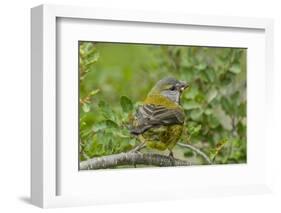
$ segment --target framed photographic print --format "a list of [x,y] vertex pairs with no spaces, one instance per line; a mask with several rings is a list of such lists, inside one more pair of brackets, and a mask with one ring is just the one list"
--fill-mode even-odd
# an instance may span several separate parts
[[[79,122],[79,153],[80,169],[135,168],[139,166],[165,166],[213,164],[242,164],[247,162],[246,115],[246,68],[247,48],[168,45],[120,43],[108,43],[89,41],[79,41],[79,70],[80,80],[79,95],[80,99]],[[160,155],[166,151],[166,156]]]
[[34,204],[43,207],[85,205],[101,203],[136,202],[147,200],[164,200],[202,196],[262,193],[270,191],[270,132],[273,131],[271,119],[272,100],[271,95],[273,73],[272,62],[272,20],[266,19],[206,16],[198,16],[183,14],[163,14],[158,12],[109,10],[105,9],[44,5],[32,9],[32,128],[31,197]]

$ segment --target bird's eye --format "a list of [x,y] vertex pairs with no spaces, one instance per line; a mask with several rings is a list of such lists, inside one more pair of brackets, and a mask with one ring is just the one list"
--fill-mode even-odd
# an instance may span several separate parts
[[173,85],[170,89],[171,91],[175,91],[176,89],[175,85],[174,87]]

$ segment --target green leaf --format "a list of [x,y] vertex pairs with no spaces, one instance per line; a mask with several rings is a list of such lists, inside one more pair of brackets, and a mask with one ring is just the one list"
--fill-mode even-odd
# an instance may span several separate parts
[[218,91],[216,89],[212,89],[208,91],[210,92],[207,93],[207,102],[210,103],[215,97],[216,99],[217,94],[218,96]]
[[188,88],[186,92],[184,92],[184,97],[187,99],[194,99],[199,92],[197,87],[195,86],[190,86],[192,87]]
[[193,80],[195,76],[196,76],[194,70],[192,68],[182,67],[181,70],[181,74],[180,79],[183,79],[187,81],[188,82],[194,81]]
[[201,70],[199,71],[206,69],[207,65],[205,64],[199,63],[201,64],[196,65],[196,69]]
[[203,103],[205,100],[205,94],[203,93],[198,93],[195,98],[196,102],[201,103]]
[[220,124],[219,120],[213,115],[209,115],[211,116],[208,116],[208,123],[211,128],[215,128],[219,126]]
[[194,130],[194,134],[200,133],[198,132],[200,131],[202,127],[200,123],[198,126],[197,124],[196,128],[195,126],[193,132]]
[[237,125],[237,130],[239,135],[244,136],[246,136],[246,130],[247,132],[246,128],[246,124],[244,124],[244,123],[240,121]]
[[113,121],[108,119],[109,120],[104,121],[106,122],[106,126],[109,128],[118,128],[118,124],[117,123]]
[[203,110],[199,109],[195,109],[194,111],[193,109],[190,115],[193,120],[198,121],[199,121],[203,112]]
[[118,124],[111,120],[107,119],[108,120],[103,120],[94,124],[92,127],[92,131],[96,132],[107,129],[114,128],[118,128]]
[[233,108],[231,103],[230,100],[224,97],[222,99],[221,97],[221,102],[223,110],[228,114],[231,114],[233,110],[231,109]]
[[194,155],[193,151],[189,150],[188,150],[184,152],[184,157],[193,157]]
[[183,103],[183,107],[185,110],[189,110],[196,109],[201,107],[201,104],[200,104],[193,100],[189,100],[191,101],[186,101]]
[[236,92],[232,94],[230,98],[232,102],[236,103],[237,104],[239,100],[240,94],[239,90],[238,92],[237,90]]
[[105,121],[103,121],[95,123],[92,127],[92,131],[97,132],[101,130],[104,130],[107,126]]
[[212,68],[209,68],[205,70],[204,73],[206,77],[209,82],[214,82],[216,77],[216,73],[215,72]]
[[90,111],[90,105],[86,103],[85,103],[82,105],[82,109],[85,113]]
[[245,117],[246,115],[246,102],[244,102],[240,104],[238,108],[238,115],[242,117]]
[[213,110],[209,108],[208,108],[203,112],[207,115],[211,115],[213,112]]
[[185,68],[189,68],[192,67],[192,62],[187,58],[183,58],[182,61],[181,66]]
[[92,90],[90,93],[91,96],[93,96],[97,94],[98,92],[99,94],[100,89],[95,89],[97,90]]
[[225,85],[225,86],[230,84],[232,81],[232,77],[233,73],[232,75],[229,71],[228,74],[226,73],[221,74],[219,78],[220,82],[220,84]]
[[88,63],[91,64],[95,63],[99,58],[99,56],[100,56],[98,52],[96,52],[91,58]]
[[84,138],[88,136],[92,133],[92,130],[89,128],[85,129],[84,129],[80,131],[80,134],[81,138]]
[[98,105],[100,108],[104,108],[106,105],[106,103],[105,102],[101,100],[102,101],[99,101]]
[[229,69],[229,71],[235,74],[239,74],[241,71],[241,69],[240,64],[236,63],[237,64],[233,64]]
[[133,110],[133,104],[131,100],[126,96],[121,96],[120,100],[120,104],[124,112],[128,113],[129,112]]
[[104,118],[107,119],[111,120],[115,120],[115,115],[111,108],[103,101],[100,101],[98,105]]

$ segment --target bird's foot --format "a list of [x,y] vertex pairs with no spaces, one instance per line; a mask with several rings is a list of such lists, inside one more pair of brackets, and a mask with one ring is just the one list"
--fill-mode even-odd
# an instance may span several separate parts
[[138,145],[131,150],[131,152],[138,153],[140,152],[140,150],[146,147],[146,144],[144,143],[142,143]]
[[170,160],[172,164],[172,166],[175,166],[175,159],[172,151],[170,151],[169,156]]

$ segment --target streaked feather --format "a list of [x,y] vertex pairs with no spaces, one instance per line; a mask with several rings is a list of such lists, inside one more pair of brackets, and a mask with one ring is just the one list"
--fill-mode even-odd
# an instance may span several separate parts
[[141,134],[146,131],[150,128],[154,127],[158,127],[162,125],[167,126],[175,124],[183,124],[184,122],[184,114],[181,108],[177,108],[169,109],[163,106],[159,105],[150,104],[146,104],[144,105],[139,107],[136,114],[136,120],[135,125],[133,129],[131,129],[132,134],[137,134],[135,135]]

